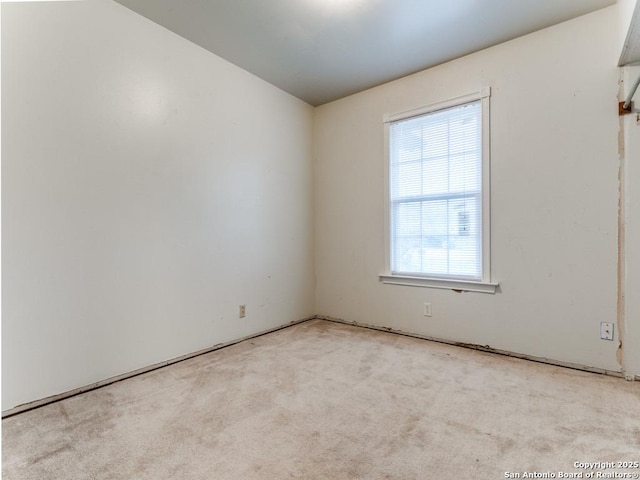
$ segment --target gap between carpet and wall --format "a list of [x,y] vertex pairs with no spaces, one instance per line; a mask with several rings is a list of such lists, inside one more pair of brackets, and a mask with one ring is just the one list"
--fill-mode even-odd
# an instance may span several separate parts
[[21,413],[52,403],[56,402],[124,380],[156,370],[171,365],[202,355],[228,347],[250,339],[255,338],[287,328],[305,322],[316,319],[316,315],[302,319],[293,321],[289,323],[230,341],[222,343],[168,360],[105,379],[91,384],[41,399],[30,402],[2,411],[2,418],[6,418]]
[[383,327],[345,320],[328,316],[318,315],[314,318],[318,319],[335,322],[383,332],[406,336],[439,343],[501,355],[530,361],[598,374],[606,375],[620,378],[624,378],[629,381],[640,381],[640,376],[626,376],[620,371],[609,370],[595,367],[556,360],[552,359],[492,348],[490,345],[483,345],[473,344],[438,338],[426,335],[412,333],[394,329],[387,327]]
[[299,324],[313,320],[320,320],[338,323],[398,335],[460,347],[551,365],[598,374],[624,378],[629,381],[640,381],[640,376],[624,376],[622,372],[593,367],[523,354],[493,348],[488,345],[479,345],[453,341],[394,329],[387,327],[383,327],[322,315],[315,315],[237,339],[184,355],[103,380],[65,392],[20,405],[2,412],[2,419],[56,402],[124,380],[140,375],[199,356],[237,344],[250,339],[266,335]]

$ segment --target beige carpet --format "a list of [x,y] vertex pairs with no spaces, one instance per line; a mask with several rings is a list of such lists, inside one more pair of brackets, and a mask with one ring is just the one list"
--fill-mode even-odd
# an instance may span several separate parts
[[608,472],[640,473],[640,469],[586,469],[575,467],[573,462],[640,461],[640,383],[560,368],[321,320],[314,320],[3,420],[3,480],[85,479],[361,479],[505,479],[505,472]]

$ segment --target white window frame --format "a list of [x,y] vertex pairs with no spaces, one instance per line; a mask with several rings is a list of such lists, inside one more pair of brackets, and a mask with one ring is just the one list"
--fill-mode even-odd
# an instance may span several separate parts
[[[469,291],[485,293],[495,293],[499,284],[491,282],[490,242],[491,236],[490,213],[490,103],[491,90],[489,86],[480,91],[404,112],[383,115],[385,159],[384,177],[385,181],[385,210],[384,214],[385,232],[385,273],[380,275],[380,280],[384,283],[389,284],[450,289],[458,291]],[[460,279],[454,279],[434,278],[426,276],[410,276],[391,273],[391,240],[390,201],[390,126],[392,122],[406,119],[469,103],[480,100],[481,106],[482,171],[482,281],[472,281]]]

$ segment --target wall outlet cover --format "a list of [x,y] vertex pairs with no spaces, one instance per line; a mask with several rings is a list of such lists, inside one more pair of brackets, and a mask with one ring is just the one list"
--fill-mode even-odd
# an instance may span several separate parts
[[605,322],[601,322],[600,325],[600,338],[604,340],[608,340],[613,341],[614,339],[614,325],[613,323]]

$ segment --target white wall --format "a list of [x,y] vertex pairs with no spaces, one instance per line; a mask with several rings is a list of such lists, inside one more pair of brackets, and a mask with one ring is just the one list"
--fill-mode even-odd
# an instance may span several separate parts
[[[620,8],[612,7],[318,108],[315,112],[309,106],[113,2],[2,3],[2,124],[3,410],[318,313],[348,320],[617,371],[616,343],[598,339],[599,321],[616,321],[618,122],[615,107],[620,47]],[[493,277],[502,285],[497,295],[384,285],[377,280],[384,267],[382,114],[402,111],[474,91],[492,86]],[[638,244],[640,170],[630,160],[640,152],[639,129],[628,116],[625,125],[627,206],[627,298],[624,365],[629,373],[640,374],[640,307],[632,292],[640,289],[640,256],[631,245]],[[434,316],[427,320],[421,313],[423,301],[432,302]],[[248,305],[247,319],[236,318],[239,303]],[[315,173],[311,164],[311,131],[315,140]],[[314,228],[317,286],[314,300]]]
[[[621,371],[616,355],[618,342],[599,340],[599,322],[616,322],[617,280],[618,127],[617,108],[618,11],[614,6],[317,108],[315,115],[315,138],[317,314],[455,341],[484,345],[499,349],[581,365]],[[383,114],[399,112],[491,87],[492,183],[492,278],[500,283],[501,291],[495,295],[380,284],[377,276],[384,271],[384,243],[383,239],[384,183]],[[422,317],[422,302],[432,302],[433,318]]]
[[[624,364],[627,374],[640,375],[640,298],[638,294],[640,289],[640,142],[640,114],[625,115],[622,120],[623,124],[624,143],[623,156],[625,163],[625,221],[625,274],[626,280],[625,285],[624,346]],[[640,66],[623,68],[624,87],[623,92],[624,98],[628,94],[632,83],[640,76]],[[640,89],[633,97],[634,104],[636,110],[640,109]]]
[[[313,108],[115,3],[108,1],[2,3],[2,124],[3,410],[312,315],[314,311],[311,133]],[[238,304],[247,304],[247,318],[238,320]]]
[[618,30],[618,48],[619,52],[622,52],[627,36],[628,31],[630,26],[635,8],[638,0],[617,0],[618,18],[619,27]]

